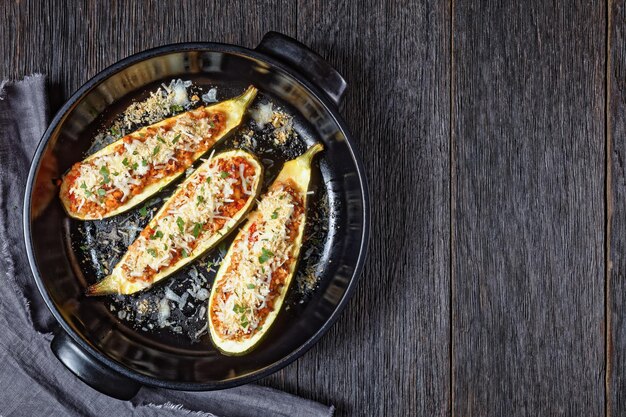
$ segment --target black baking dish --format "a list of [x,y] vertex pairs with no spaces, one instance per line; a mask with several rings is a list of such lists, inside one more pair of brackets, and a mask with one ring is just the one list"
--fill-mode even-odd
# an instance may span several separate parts
[[[231,45],[212,43],[187,43],[164,46],[139,53],[123,60],[102,71],[78,90],[54,117],[35,153],[27,182],[24,207],[24,232],[30,266],[41,294],[60,326],[52,343],[52,349],[60,360],[86,383],[106,394],[123,399],[131,398],[142,385],[184,390],[214,390],[247,383],[277,371],[303,354],[332,326],[352,295],[365,260],[369,229],[369,201],[363,167],[338,108],[346,88],[346,82],[329,64],[298,42],[281,34],[269,32],[255,50]],[[257,349],[242,357],[225,357],[209,345],[191,348],[149,338],[121,322],[98,301],[84,297],[84,280],[79,279],[80,268],[69,240],[68,225],[70,221],[57,198],[35,213],[32,208],[41,202],[36,191],[55,180],[54,170],[40,168],[53,165],[62,173],[82,157],[89,145],[87,136],[83,141],[81,134],[108,107],[130,101],[150,85],[175,78],[189,77],[238,86],[254,85],[290,106],[309,129],[303,136],[307,142],[322,141],[326,149],[319,163],[320,181],[331,200],[330,231],[322,262],[319,286],[307,302],[286,314]]]

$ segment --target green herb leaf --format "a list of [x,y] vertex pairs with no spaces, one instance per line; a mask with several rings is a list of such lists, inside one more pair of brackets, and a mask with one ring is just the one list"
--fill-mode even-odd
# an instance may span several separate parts
[[180,138],[181,136],[181,134],[178,134],[173,138],[172,143],[172,144],[176,144]]
[[185,221],[179,216],[176,221],[178,227],[181,233],[184,233]]
[[160,145],[157,145],[153,150],[152,154],[153,156],[157,154],[160,150],[161,149]]
[[105,190],[101,188],[97,190],[98,195],[102,197],[106,195],[106,190]]
[[110,180],[109,175],[109,171],[107,167],[103,165],[100,169],[100,172],[103,177],[103,183],[105,184],[109,183]]
[[256,285],[252,284],[247,284],[247,288],[250,289],[255,289],[256,287]]
[[211,177],[207,177],[206,180],[206,181],[209,185],[211,182]]
[[141,162],[143,166],[148,166],[148,164],[147,160],[144,159],[143,158]]
[[157,253],[155,249],[153,248],[149,248],[148,247],[147,252],[154,257],[158,256],[157,255]]
[[182,249],[181,254],[182,257],[184,258],[188,257],[188,254],[186,250],[184,249]]
[[272,219],[277,219],[278,215],[278,209],[277,209],[272,213],[271,218]]
[[139,209],[139,214],[143,217],[147,216],[148,212],[147,210],[147,206],[144,205],[144,206]]
[[227,178],[229,175],[230,174],[226,171],[222,171],[220,174],[221,178]]
[[165,144],[167,142],[159,135],[157,135],[157,140]]
[[157,231],[149,238],[153,240],[162,238],[163,237],[163,233],[161,231]]
[[202,229],[202,224],[200,223],[195,223],[192,233],[194,237],[194,238],[198,238],[199,235]]
[[119,129],[114,126],[110,128],[110,134],[113,136],[118,136],[120,133]]
[[262,252],[261,256],[258,257],[260,263],[264,263],[268,261],[274,254],[270,251],[264,248],[262,248]]
[[129,166],[129,162],[127,158],[125,157],[122,162],[123,165],[127,167]]
[[183,107],[179,105],[174,104],[170,106],[170,110],[174,112],[180,112],[184,110],[184,108]]
[[198,195],[197,198],[197,205],[199,205],[205,203],[205,199],[202,195]]
[[137,170],[138,168],[138,164],[136,161],[134,164],[133,162],[132,168],[133,170]]

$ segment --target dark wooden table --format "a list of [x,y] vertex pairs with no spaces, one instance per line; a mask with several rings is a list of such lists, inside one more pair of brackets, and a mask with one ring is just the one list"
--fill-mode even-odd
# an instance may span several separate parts
[[179,41],[220,41],[254,47],[266,31],[276,30],[295,37],[324,55],[351,83],[342,111],[355,135],[368,172],[373,204],[370,255],[360,287],[342,318],[322,341],[301,359],[262,383],[338,407],[337,416],[519,416],[526,415],[619,416],[626,412],[626,1],[501,1],[323,2],[318,0],[219,2],[56,2],[4,0],[0,5],[0,77],[18,78],[36,71],[49,75],[54,110],[89,77],[118,60],[146,48]]

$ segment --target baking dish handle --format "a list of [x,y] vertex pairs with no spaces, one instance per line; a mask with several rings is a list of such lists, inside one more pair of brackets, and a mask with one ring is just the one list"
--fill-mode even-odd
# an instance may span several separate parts
[[303,75],[312,83],[323,91],[338,108],[341,102],[347,87],[347,83],[340,73],[319,55],[298,41],[290,37],[280,33],[271,31],[266,34],[255,49],[280,61]]
[[128,400],[135,396],[141,387],[141,385],[129,379],[112,369],[108,368],[75,342],[65,331],[59,330],[55,335],[51,343],[51,348],[56,357],[73,373],[80,379],[88,385],[100,392],[111,397],[122,400]]

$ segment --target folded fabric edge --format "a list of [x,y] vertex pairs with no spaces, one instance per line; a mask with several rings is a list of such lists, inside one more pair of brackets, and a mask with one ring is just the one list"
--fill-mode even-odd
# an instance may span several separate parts
[[41,79],[45,82],[45,75],[40,73],[32,73],[34,74],[24,76],[22,79],[13,80],[9,79],[4,79],[0,80],[0,101],[5,99],[6,90],[5,90],[7,86],[11,86],[16,85],[21,83],[25,83],[27,84],[33,81]]
[[160,409],[169,409],[184,412],[187,416],[206,417],[219,417],[214,414],[207,412],[189,410],[180,404],[176,404],[171,402],[167,402],[163,404],[148,403],[144,405],[146,407]]

